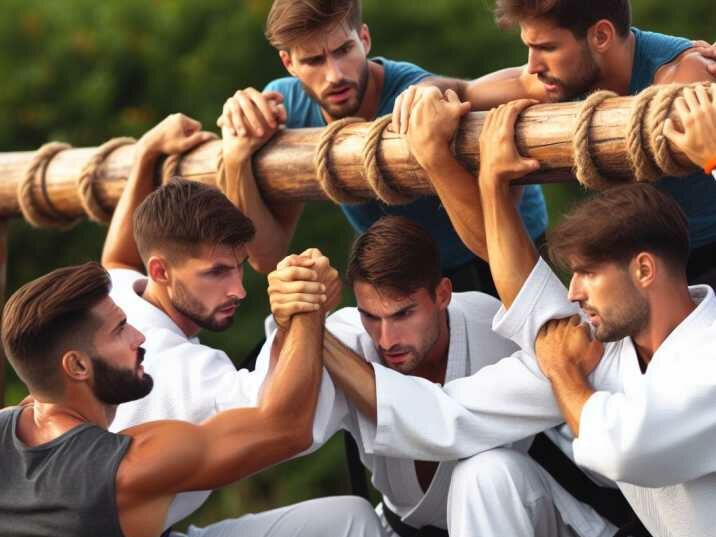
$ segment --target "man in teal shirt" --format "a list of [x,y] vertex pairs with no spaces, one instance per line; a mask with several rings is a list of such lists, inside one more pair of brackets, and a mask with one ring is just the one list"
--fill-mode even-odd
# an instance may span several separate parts
[[[226,146],[244,155],[248,163],[253,152],[272,136],[282,123],[288,128],[321,127],[344,117],[357,116],[369,121],[393,111],[396,97],[412,85],[428,83],[450,88],[454,81],[437,77],[410,63],[393,61],[379,57],[369,59],[371,37],[367,25],[362,23],[360,0],[343,0],[339,2],[275,0],[267,21],[267,38],[278,51],[283,65],[292,76],[270,82],[262,93],[252,88],[239,91],[227,101],[219,123],[224,129],[224,137],[232,139]],[[355,232],[363,232],[384,215],[401,215],[418,222],[428,230],[439,245],[443,273],[452,278],[457,290],[481,290],[495,294],[487,266],[465,247],[455,231],[437,196],[426,196],[405,205],[387,205],[378,201],[340,206]],[[248,165],[239,170],[227,170],[227,177],[238,178],[239,190],[232,198],[248,216],[254,220],[259,231],[250,252],[250,263],[261,272],[271,271],[285,254],[304,204],[284,204],[267,208],[262,202]],[[535,240],[543,234],[547,225],[547,214],[541,187],[535,185],[525,188],[520,204],[520,211],[531,237]]]

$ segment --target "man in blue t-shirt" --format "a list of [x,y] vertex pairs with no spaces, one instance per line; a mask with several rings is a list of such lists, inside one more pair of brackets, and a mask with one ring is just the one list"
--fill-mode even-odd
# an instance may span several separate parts
[[[629,0],[562,0],[555,2],[497,0],[495,8],[497,21],[504,26],[519,26],[523,42],[529,49],[529,60],[526,66],[504,70],[455,87],[457,97],[478,109],[487,109],[515,99],[529,98],[544,102],[558,102],[578,99],[595,90],[611,90],[620,95],[634,95],[653,84],[684,83],[714,80],[716,69],[712,61],[714,47],[695,49],[692,40],[644,31],[631,27],[631,13]],[[480,253],[484,247],[482,217],[460,192],[460,186],[474,183],[471,174],[452,172],[453,160],[447,149],[452,131],[444,130],[446,120],[456,124],[462,111],[442,98],[443,110],[453,119],[443,118],[442,129],[435,129],[435,123],[425,122],[411,134],[408,127],[417,102],[429,89],[412,87],[397,99],[393,130],[407,134],[413,154],[424,168],[443,170],[443,174],[429,174],[438,193],[445,191],[442,201],[463,241],[472,251]],[[684,178],[663,178],[656,185],[677,200],[686,214],[689,223],[692,252],[689,265],[689,282],[716,284],[716,184],[710,176],[700,173]],[[436,136],[443,131],[447,136]]]
[[[303,203],[288,203],[267,207],[262,201],[250,169],[250,156],[283,125],[289,128],[322,127],[338,119],[355,116],[369,120],[393,112],[395,98],[412,85],[430,83],[446,88],[453,84],[453,80],[437,77],[412,64],[379,57],[369,58],[371,36],[367,25],[362,23],[360,0],[302,2],[275,0],[267,19],[266,34],[290,76],[269,83],[263,92],[250,88],[238,91],[227,101],[218,124],[222,127],[227,149],[241,155],[245,164],[227,171],[227,177],[238,178],[238,190],[230,196],[256,224],[257,237],[249,251],[251,265],[260,272],[269,272],[285,254],[303,208]],[[487,266],[462,244],[437,196],[427,196],[402,206],[389,206],[377,201],[340,206],[355,232],[362,232],[384,215],[401,215],[421,223],[439,244],[443,272],[452,278],[458,290],[483,290],[495,294]],[[521,214],[533,240],[542,236],[547,226],[547,214],[541,188],[535,185],[525,188],[520,203]]]

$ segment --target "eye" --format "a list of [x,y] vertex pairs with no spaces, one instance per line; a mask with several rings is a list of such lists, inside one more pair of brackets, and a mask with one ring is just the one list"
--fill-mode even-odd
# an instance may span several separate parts
[[335,51],[335,54],[341,56],[348,54],[353,47],[353,43],[351,42],[345,44],[339,48]]

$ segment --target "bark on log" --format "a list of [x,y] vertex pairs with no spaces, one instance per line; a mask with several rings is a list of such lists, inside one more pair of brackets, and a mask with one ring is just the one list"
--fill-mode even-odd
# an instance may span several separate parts
[[[327,199],[315,178],[313,155],[322,130],[318,129],[283,130],[254,157],[254,168],[259,186],[268,202]],[[572,169],[574,162],[572,143],[579,103],[536,105],[527,110],[518,121],[516,138],[522,155],[538,159],[542,164],[542,170],[520,181],[526,183],[548,183],[574,180]],[[591,130],[592,154],[600,170],[609,177],[627,179],[631,177],[625,141],[625,132],[632,109],[633,97],[619,97],[606,100],[594,114]],[[50,206],[70,217],[83,215],[76,185],[82,168],[96,148],[79,148],[62,151],[48,164],[45,188],[37,177],[33,191],[41,211]],[[350,193],[369,198],[374,195],[364,180],[361,156],[364,139],[369,127],[368,122],[346,126],[335,139],[331,155],[332,167],[340,183]],[[417,194],[431,194],[432,189],[426,175],[412,156],[405,138],[386,131],[378,152],[378,161],[388,183]],[[101,168],[95,190],[101,204],[108,210],[114,207],[121,193],[133,160],[134,146],[120,147],[109,156]],[[35,152],[0,153],[0,218],[18,216],[20,212],[16,196],[17,188]],[[188,178],[214,184],[221,145],[221,141],[212,141],[183,156],[177,172]],[[478,140],[485,113],[470,113],[463,122],[456,139],[455,151],[458,158],[470,171],[477,171],[479,164]],[[684,155],[674,150],[675,159],[684,166],[691,165]]]

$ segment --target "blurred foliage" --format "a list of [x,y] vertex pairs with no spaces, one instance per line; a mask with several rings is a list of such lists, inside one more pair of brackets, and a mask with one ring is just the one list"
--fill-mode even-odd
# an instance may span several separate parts
[[[139,135],[170,112],[181,111],[198,119],[211,130],[225,99],[237,89],[248,86],[262,87],[274,77],[285,75],[276,54],[263,37],[263,23],[271,0],[51,0],[4,0],[0,17],[0,150],[5,151],[32,150],[48,140],[62,140],[77,146],[93,146],[115,135]],[[527,56],[516,32],[501,32],[494,26],[488,0],[364,0],[364,17],[373,32],[373,54],[412,61],[436,73],[471,78],[502,67],[523,64]],[[255,510],[261,510],[321,495],[347,492],[348,488],[340,438],[335,439],[314,456],[287,463],[218,493],[192,520],[198,525]],[[8,291],[58,266],[99,258],[105,230],[88,222],[66,233],[34,230],[19,220],[11,225]],[[643,28],[715,41],[713,0],[692,0],[678,6],[658,0],[633,1],[635,24]],[[342,269],[352,234],[337,208],[317,203],[308,206],[293,244],[294,251],[317,245]],[[249,298],[240,310],[238,322],[227,333],[202,335],[204,342],[225,349],[239,364],[242,357],[259,342],[267,309],[264,276],[248,274]],[[574,185],[546,186],[552,223],[581,190]],[[25,394],[21,385],[10,375],[6,402],[15,403]]]

